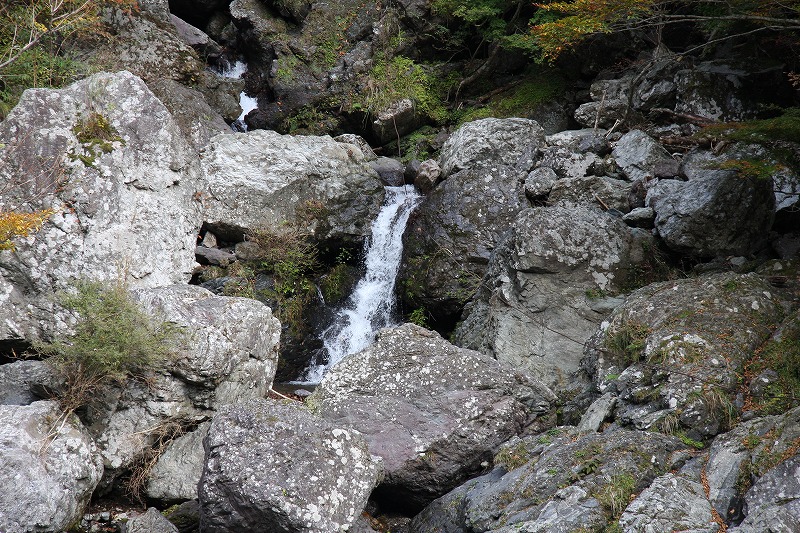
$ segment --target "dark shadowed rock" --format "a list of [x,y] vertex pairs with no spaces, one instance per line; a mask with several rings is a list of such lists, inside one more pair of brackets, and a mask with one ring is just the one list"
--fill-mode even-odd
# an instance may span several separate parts
[[370,167],[376,172],[384,184],[390,186],[400,186],[404,185],[405,166],[397,160],[387,157],[379,157],[375,160],[369,162]]
[[398,280],[402,289],[401,296],[414,307],[422,306],[439,316],[457,314],[473,294],[485,272],[489,258],[501,235],[506,232],[517,213],[527,204],[517,172],[506,166],[499,166],[493,169],[477,170],[464,170],[452,175],[440,184],[424,199],[410,219],[404,238],[404,260]]
[[455,347],[435,333],[410,324],[382,330],[373,345],[361,352],[347,357],[331,370],[307,402],[326,420],[352,426],[365,436],[371,453],[383,458],[387,475],[377,492],[387,505],[413,510],[417,509],[451,489],[480,470],[482,462],[487,461],[502,442],[528,428],[545,428],[552,424],[554,394],[540,383],[479,353]]
[[775,200],[770,180],[757,180],[743,178],[733,171],[718,169],[728,157],[716,157],[709,152],[700,151],[685,156],[683,168],[689,181],[666,180],[660,181],[648,192],[646,202],[656,213],[655,223],[657,232],[668,246],[677,251],[701,258],[710,258],[723,255],[748,255],[763,244],[774,217]]
[[215,417],[204,442],[206,452],[205,465],[199,488],[201,512],[201,530],[211,532],[231,532],[248,531],[270,533],[293,533],[299,531],[335,533],[347,529],[360,514],[371,491],[381,476],[381,462],[371,457],[363,438],[349,427],[325,421],[312,414],[301,403],[255,400],[220,411]]
[[21,360],[10,363],[0,365],[0,405],[28,405],[42,398],[38,395],[48,390],[54,390],[59,381],[57,376],[50,365],[43,361]]

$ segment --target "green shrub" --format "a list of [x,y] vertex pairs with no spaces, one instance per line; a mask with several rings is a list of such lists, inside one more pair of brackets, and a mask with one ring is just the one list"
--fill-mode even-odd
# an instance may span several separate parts
[[147,314],[132,300],[123,286],[91,282],[80,282],[75,293],[62,296],[61,305],[76,315],[77,320],[72,334],[58,337],[48,343],[37,343],[34,347],[38,353],[49,356],[47,361],[63,378],[64,386],[58,395],[63,411],[69,412],[88,404],[109,386],[123,383],[130,379],[146,380],[152,372],[165,368],[183,342],[181,330],[172,323],[157,320]]
[[390,59],[379,58],[370,73],[367,85],[368,89],[361,98],[353,102],[352,106],[356,105],[374,114],[383,110],[392,103],[407,98],[413,100],[419,111],[437,122],[443,122],[448,115],[436,90],[436,80],[424,67],[416,63],[411,59],[401,56],[396,56]]
[[423,307],[419,307],[411,312],[408,316],[408,321],[420,327],[429,328],[428,313]]

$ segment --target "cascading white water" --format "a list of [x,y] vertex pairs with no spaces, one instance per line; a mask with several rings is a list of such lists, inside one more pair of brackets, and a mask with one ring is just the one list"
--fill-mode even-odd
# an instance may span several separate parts
[[[258,104],[256,99],[247,95],[243,90],[240,94],[239,102],[242,112],[234,123],[234,128],[238,131],[247,131],[247,126],[244,120],[245,116],[251,111],[257,108]],[[247,65],[242,61],[238,60],[233,63],[225,64],[219,72],[224,77],[237,79],[242,77],[247,70]]]
[[302,382],[310,384],[320,382],[325,372],[346,356],[367,347],[372,341],[377,330],[393,324],[393,314],[395,307],[394,288],[403,250],[402,237],[410,214],[422,198],[411,185],[397,187],[387,187],[385,203],[371,227],[371,237],[366,248],[365,273],[345,305],[338,313],[333,323],[321,336],[328,356],[327,362],[314,365],[307,370]]

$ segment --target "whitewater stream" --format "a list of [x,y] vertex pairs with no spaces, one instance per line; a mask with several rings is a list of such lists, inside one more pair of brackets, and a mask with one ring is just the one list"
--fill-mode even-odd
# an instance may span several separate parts
[[[242,112],[236,121],[232,124],[232,128],[236,131],[247,132],[247,126],[244,120],[246,115],[251,111],[257,108],[258,104],[256,99],[248,95],[242,90],[239,98],[239,102]],[[237,60],[235,62],[226,64],[219,72],[224,77],[237,79],[242,77],[247,70],[247,65],[243,61]]]
[[311,384],[319,383],[326,372],[346,356],[366,348],[374,339],[375,333],[381,328],[396,324],[394,288],[403,250],[402,238],[409,216],[422,198],[411,185],[396,187],[387,187],[385,203],[371,227],[371,236],[366,246],[365,272],[351,296],[337,314],[331,326],[323,332],[322,338],[328,360],[312,365],[306,372],[300,383]]

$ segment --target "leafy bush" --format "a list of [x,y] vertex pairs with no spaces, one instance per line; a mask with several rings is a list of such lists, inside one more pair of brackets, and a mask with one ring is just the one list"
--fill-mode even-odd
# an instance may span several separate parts
[[165,367],[174,356],[183,339],[180,329],[172,323],[156,320],[148,315],[133,302],[124,287],[120,285],[109,285],[97,282],[80,282],[75,293],[62,296],[61,305],[76,315],[77,321],[72,334],[59,337],[48,343],[37,343],[34,347],[40,354],[49,355],[47,361],[63,377],[64,385],[58,397],[64,411],[69,412],[88,404],[109,386],[125,383],[129,379],[146,380],[149,374]]

